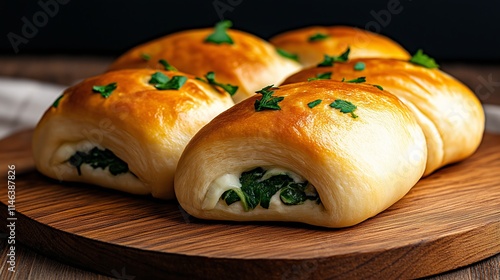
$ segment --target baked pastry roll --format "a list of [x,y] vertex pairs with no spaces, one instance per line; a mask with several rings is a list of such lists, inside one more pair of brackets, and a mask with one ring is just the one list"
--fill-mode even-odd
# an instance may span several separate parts
[[[234,101],[238,102],[256,93],[254,92],[269,84],[279,84],[288,76],[301,69],[300,64],[292,59],[281,56],[271,44],[251,34],[237,30],[229,29],[231,22],[223,21],[214,28],[195,29],[174,33],[133,48],[121,56],[110,66],[109,70],[129,68],[142,68],[163,69],[164,65],[158,62],[163,59],[180,71],[202,77],[209,72],[214,72],[217,83],[228,84],[239,87],[233,97]],[[209,40],[215,35],[217,35],[214,40]]]
[[201,129],[188,144],[180,159],[175,177],[175,192],[180,205],[190,214],[198,218],[241,221],[290,221],[328,227],[344,227],[356,224],[379,213],[403,197],[420,178],[424,171],[427,153],[423,132],[408,108],[395,96],[371,86],[319,80],[309,82],[298,83],[272,88],[268,87],[261,90],[260,94],[247,99],[222,113]]
[[73,181],[89,183],[134,194],[150,194],[154,197],[165,199],[174,198],[173,185],[174,172],[179,158],[186,144],[197,131],[214,117],[234,104],[228,93],[220,92],[209,85],[183,73],[143,69],[115,71],[89,78],[67,89],[43,115],[34,132],[32,148],[36,167],[40,172],[52,178],[62,181]]
[[333,26],[329,27],[319,26],[313,26],[282,33],[270,39],[270,42],[278,48],[283,49],[298,56],[300,63],[305,67],[315,66],[322,61],[325,55],[335,56],[339,55],[350,47],[350,58],[384,58],[409,59],[410,55],[404,48],[394,41],[382,35],[352,27],[344,26]]
[[470,89],[457,80],[445,73],[437,69],[432,69],[406,61],[387,59],[355,59],[345,63],[336,63],[331,67],[321,67],[306,69],[288,78],[283,84],[306,81],[324,73],[330,73],[332,80],[351,80],[361,76],[365,78],[367,83],[378,85],[387,91],[395,95],[412,110],[426,136],[428,151],[427,167],[424,175],[428,175],[439,168],[451,163],[465,159],[477,149],[481,141],[484,130],[484,113],[479,100]]

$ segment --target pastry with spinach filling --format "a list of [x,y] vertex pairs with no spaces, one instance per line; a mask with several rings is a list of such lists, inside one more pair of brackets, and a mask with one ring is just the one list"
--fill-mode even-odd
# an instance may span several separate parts
[[[327,57],[338,56],[343,53],[349,48],[349,59],[358,58],[410,59],[410,55],[398,42],[380,34],[357,28],[348,26],[311,26],[307,27],[286,31],[275,36],[270,39],[271,43],[278,48],[284,50],[297,56],[304,69],[320,64]],[[342,60],[332,59],[328,59],[332,62],[339,62]]]
[[177,162],[186,144],[199,129],[214,117],[234,104],[230,95],[190,75],[175,71],[143,69],[115,71],[89,78],[67,89],[48,109],[36,127],[33,139],[33,153],[36,166],[41,173],[63,182],[72,181],[89,183],[134,194],[150,195],[163,199],[174,199],[173,179]]
[[[426,137],[428,156],[424,176],[428,175],[442,167],[465,159],[473,154],[480,145],[484,131],[485,123],[484,112],[480,101],[471,89],[453,77],[438,69],[438,64],[430,57],[419,50],[412,58],[405,61],[375,58],[367,59],[354,59],[348,62],[336,63],[328,67],[316,67],[297,72],[286,79],[284,84],[304,82],[325,72],[331,73],[329,79],[340,81],[344,78],[346,82],[361,75],[365,78],[365,82],[377,87],[381,90],[390,92],[399,98],[412,112],[416,118]],[[361,68],[356,66],[362,64]]]
[[[271,83],[280,83],[288,76],[302,69],[296,58],[288,56],[265,40],[247,32],[241,31],[234,28],[228,19],[217,23],[212,27],[178,31],[134,47],[123,54],[112,63],[108,70],[139,68],[162,69],[166,66],[158,61],[166,60],[180,71],[192,74],[214,85],[231,85],[234,89],[232,97],[235,102],[239,102],[253,95],[255,91]],[[210,74],[206,77],[211,72],[215,73],[216,84],[211,82]]]
[[279,195],[280,202],[288,205],[297,205],[302,204],[308,200],[316,201],[319,205],[320,201],[318,195],[313,186],[306,181],[300,179],[297,183],[287,172],[280,172],[275,169],[265,170],[260,167],[244,172],[240,175],[239,179],[241,187],[228,190],[222,194],[221,199],[225,201],[227,205],[240,201],[245,211],[250,211],[259,205],[264,208],[269,209],[271,198],[275,195]]
[[398,98],[388,92],[355,79],[344,82],[321,79],[314,80],[275,87],[270,85],[258,91],[256,95],[241,102],[217,116],[197,133],[186,147],[179,161],[174,182],[176,196],[182,208],[195,217],[206,219],[240,221],[290,221],[328,227],[346,227],[359,223],[379,213],[403,197],[416,183],[424,173],[427,151],[424,134],[411,112]]

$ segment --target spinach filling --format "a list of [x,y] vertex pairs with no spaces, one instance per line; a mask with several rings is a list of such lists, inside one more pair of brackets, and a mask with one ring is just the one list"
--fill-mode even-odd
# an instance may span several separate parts
[[312,186],[306,181],[301,183],[297,183],[289,176],[285,174],[278,174],[264,180],[262,179],[266,171],[259,167],[250,171],[244,172],[240,176],[239,180],[241,184],[241,188],[236,188],[225,191],[220,198],[225,201],[228,206],[238,201],[242,203],[244,210],[248,211],[253,209],[259,205],[266,209],[269,208],[271,197],[279,191],[280,193],[280,200],[286,205],[297,205],[302,204],[307,200],[313,200],[320,204],[320,198]]
[[78,151],[68,159],[70,164],[77,168],[79,176],[81,173],[81,164],[88,164],[95,169],[100,168],[104,169],[109,166],[109,171],[112,175],[116,175],[128,172],[128,164],[116,156],[114,153],[107,149],[102,150],[96,147],[95,147],[88,152],[82,152]]

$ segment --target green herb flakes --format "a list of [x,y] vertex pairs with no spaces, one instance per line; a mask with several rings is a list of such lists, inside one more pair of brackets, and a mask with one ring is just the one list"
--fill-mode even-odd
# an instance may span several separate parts
[[178,90],[185,84],[188,79],[187,77],[183,76],[174,76],[170,78],[161,72],[155,72],[151,77],[151,78],[148,83],[154,85],[155,88],[159,90]]
[[151,57],[149,54],[145,53],[141,53],[141,59],[143,59],[144,61],[148,61],[152,58]]
[[377,88],[378,88],[378,89],[383,91],[384,90],[382,86],[378,85],[372,85]]
[[311,102],[308,103],[307,106],[312,109],[313,108],[321,103],[323,101],[320,99],[316,99],[318,100],[315,100]]
[[308,78],[309,83],[310,81],[319,80],[324,80],[331,79],[332,72],[327,72],[323,73],[320,73],[315,76],[317,77]]
[[164,69],[165,70],[169,71],[173,71],[177,72],[178,71],[175,67],[170,64],[164,59],[160,59],[159,62],[159,63],[163,65]]
[[188,79],[187,77],[183,76],[173,76],[168,82],[161,84],[156,84],[155,87],[156,88],[160,90],[178,90],[185,84]]
[[330,56],[326,54],[325,53],[323,61],[316,66],[321,67],[328,67],[333,66],[334,62],[334,57],[332,56]]
[[277,104],[280,102],[285,98],[283,97],[276,97],[272,96],[274,92],[273,89],[272,91],[274,85],[270,85],[256,92],[257,93],[262,94],[262,98],[259,100],[260,99],[255,100],[254,106],[256,111],[269,110],[281,110],[280,106]]
[[333,108],[338,109],[343,113],[350,113],[353,119],[358,117],[354,112],[357,108],[357,106],[348,101],[337,99],[329,105],[329,106]]
[[169,81],[169,77],[168,77],[164,74],[161,72],[155,72],[151,77],[151,78],[148,83],[151,84],[163,84],[168,82]]
[[226,31],[232,26],[232,22],[228,20],[224,20],[217,23],[214,28],[214,32],[207,37],[206,36],[205,42],[208,42],[218,44],[222,44],[224,43],[232,45],[234,43],[232,39],[227,33]]
[[308,39],[309,42],[313,42],[320,41],[324,40],[330,37],[330,35],[322,33],[318,33],[311,35]]
[[350,47],[348,47],[344,53],[343,53],[338,57],[337,58],[336,62],[344,62],[348,61],[348,57],[350,52]]
[[102,97],[107,98],[108,98],[117,87],[117,83],[116,82],[101,86],[99,85],[93,86],[92,90],[97,93],[100,93]]
[[348,83],[362,83],[366,82],[366,78],[364,77],[359,77],[357,78],[345,81],[344,77],[342,81],[343,83],[344,81]]
[[365,69],[365,63],[360,61],[358,62],[356,62],[353,68],[355,69],[353,70],[360,71],[366,70]]
[[57,108],[58,106],[60,101],[64,95],[62,94],[53,102],[52,107]]
[[220,83],[215,80],[215,74],[212,70],[211,72],[208,72],[204,77],[207,79],[205,80],[202,78],[196,77],[196,79],[207,83],[213,86],[217,86],[221,88],[232,96],[236,93],[239,87],[234,85]]
[[330,56],[326,54],[324,56],[324,60],[316,66],[321,67],[327,67],[334,66],[332,65],[336,62],[344,62],[348,61],[348,57],[350,52],[350,47],[349,47],[339,56]]
[[412,57],[409,61],[414,64],[422,66],[430,69],[434,68],[438,68],[439,66],[435,61],[434,59],[423,53],[423,52],[420,48]]
[[279,48],[277,48],[277,53],[283,57],[286,58],[299,62],[299,58],[297,54],[295,54],[288,52],[283,49]]

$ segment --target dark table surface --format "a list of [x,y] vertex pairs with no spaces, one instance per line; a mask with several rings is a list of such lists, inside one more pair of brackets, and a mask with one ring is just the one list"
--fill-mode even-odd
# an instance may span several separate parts
[[[26,78],[65,85],[69,85],[87,77],[102,73],[113,59],[112,57],[64,56],[0,56],[0,77],[9,77]],[[3,237],[0,241],[0,279],[113,279],[113,278],[94,273],[84,268],[79,268],[59,262],[38,253],[20,244],[16,246],[16,273],[7,272],[7,240]],[[442,63],[441,69],[462,81],[474,91],[482,103],[500,105],[500,65],[490,65],[466,63]],[[498,254],[476,263],[451,271],[427,278],[445,280],[452,279],[500,279],[500,251]],[[110,274],[122,279],[135,279],[121,272],[114,273],[110,270]]]

